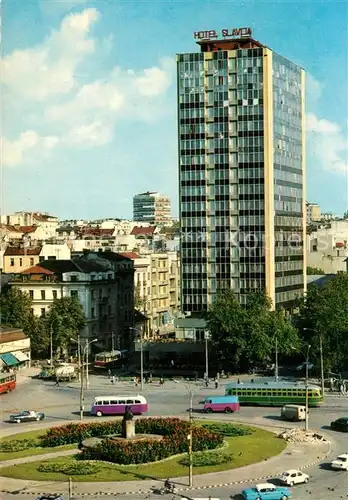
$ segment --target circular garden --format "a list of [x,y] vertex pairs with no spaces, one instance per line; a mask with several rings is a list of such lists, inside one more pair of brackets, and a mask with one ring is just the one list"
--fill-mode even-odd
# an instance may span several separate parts
[[[49,460],[49,454],[46,461],[30,462],[1,469],[1,475],[20,479],[53,480],[66,480],[66,476],[72,476],[79,481],[123,481],[128,480],[185,476],[189,462],[188,454],[190,427],[189,421],[176,418],[157,418],[140,418],[135,420],[135,431],[142,438],[129,440],[113,439],[122,433],[122,420],[112,420],[105,422],[75,423],[50,428],[33,439],[29,435],[20,439],[6,438],[0,446],[0,460],[6,460],[7,453],[13,451],[8,460],[20,456],[26,456],[76,448],[78,443],[85,443],[80,453]],[[238,424],[209,421],[204,420],[192,423],[192,461],[195,474],[219,471],[239,467],[264,460],[281,452],[287,444],[271,432]]]

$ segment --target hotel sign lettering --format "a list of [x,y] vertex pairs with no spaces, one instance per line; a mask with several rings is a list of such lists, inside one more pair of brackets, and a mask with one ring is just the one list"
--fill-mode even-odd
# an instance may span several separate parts
[[[224,38],[239,38],[248,37],[252,36],[251,28],[247,27],[242,28],[235,28],[230,30],[228,29],[221,29],[221,36]],[[200,40],[209,40],[218,38],[218,32],[215,30],[207,30],[205,31],[200,31],[194,32],[194,38]]]

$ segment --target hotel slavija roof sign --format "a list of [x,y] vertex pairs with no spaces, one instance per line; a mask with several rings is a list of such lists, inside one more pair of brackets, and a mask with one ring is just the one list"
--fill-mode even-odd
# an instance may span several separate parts
[[[243,28],[223,29],[221,31],[221,36],[224,38],[235,38],[252,37],[252,30],[248,26]],[[198,31],[194,32],[194,38],[200,40],[206,40],[215,39],[219,36],[217,30],[207,30],[205,31]]]

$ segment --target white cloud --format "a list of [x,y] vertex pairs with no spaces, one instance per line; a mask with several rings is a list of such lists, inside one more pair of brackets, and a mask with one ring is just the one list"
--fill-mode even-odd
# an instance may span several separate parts
[[322,165],[325,169],[340,173],[348,173],[348,141],[342,130],[338,124],[327,120],[318,118],[314,113],[309,113],[307,116],[308,153],[316,158],[316,161]]
[[323,84],[317,80],[314,76],[309,73],[306,73],[306,102],[308,107],[310,108],[316,105],[316,104],[319,100],[322,94],[323,88]]
[[55,95],[68,93],[76,84],[76,68],[83,59],[94,50],[94,40],[87,38],[91,25],[98,20],[99,14],[96,9],[90,8],[79,13],[67,15],[61,23],[60,30],[51,34],[42,45],[33,48],[21,50],[16,50],[2,59],[2,82],[4,86],[9,88],[10,92],[20,98],[38,100],[43,100]]
[[5,138],[1,139],[1,161],[3,165],[11,167],[21,163],[25,163],[30,156],[30,152],[34,150],[38,153],[40,152],[43,155],[56,146],[59,142],[59,138],[54,136],[39,136],[34,130],[28,130],[28,131],[21,133],[18,139],[12,141]]

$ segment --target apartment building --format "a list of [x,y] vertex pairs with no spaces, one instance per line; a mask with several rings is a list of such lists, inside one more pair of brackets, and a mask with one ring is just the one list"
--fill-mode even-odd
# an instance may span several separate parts
[[334,274],[340,271],[346,271],[346,260],[348,256],[348,220],[333,221],[318,228],[307,237],[307,262],[308,266],[318,268],[323,270],[325,274]]
[[138,194],[133,197],[133,221],[146,222],[155,225],[172,225],[171,210],[171,203],[169,197],[164,196],[157,192],[148,192],[150,191]]
[[64,297],[76,297],[82,305],[86,319],[86,325],[83,332],[80,332],[82,337],[93,338],[98,338],[98,345],[99,349],[123,348],[128,349],[132,348],[134,334],[130,329],[133,325],[134,293],[134,269],[132,260],[109,252],[102,257],[98,254],[87,253],[83,256],[66,260],[45,260],[15,275],[9,284],[30,295],[32,302],[33,314],[45,318],[54,300]]
[[7,246],[3,256],[3,266],[2,268],[4,273],[19,273],[26,269],[35,265],[45,260],[59,260],[70,259],[70,250],[66,244],[45,244],[38,246],[26,246],[22,244],[21,246]]
[[316,203],[312,203],[306,202],[306,211],[307,223],[308,225],[312,223],[313,222],[320,222],[321,218],[321,213],[320,206]]
[[180,308],[180,269],[179,256],[177,252],[168,252],[154,253],[142,256],[134,252],[126,252],[121,254],[133,260],[134,264],[134,277],[135,307],[147,317],[146,335],[151,336],[158,334],[174,331],[173,322]]
[[250,28],[233,30],[232,35],[226,34],[226,30],[194,33],[200,52],[177,54],[179,167],[182,287],[181,292],[181,305],[184,312],[200,315],[213,303],[218,289],[229,288],[233,290],[241,303],[245,303],[247,291],[264,290],[276,306],[290,307],[305,290],[306,253],[305,248],[306,221],[305,186],[305,74],[303,69],[252,38]]

